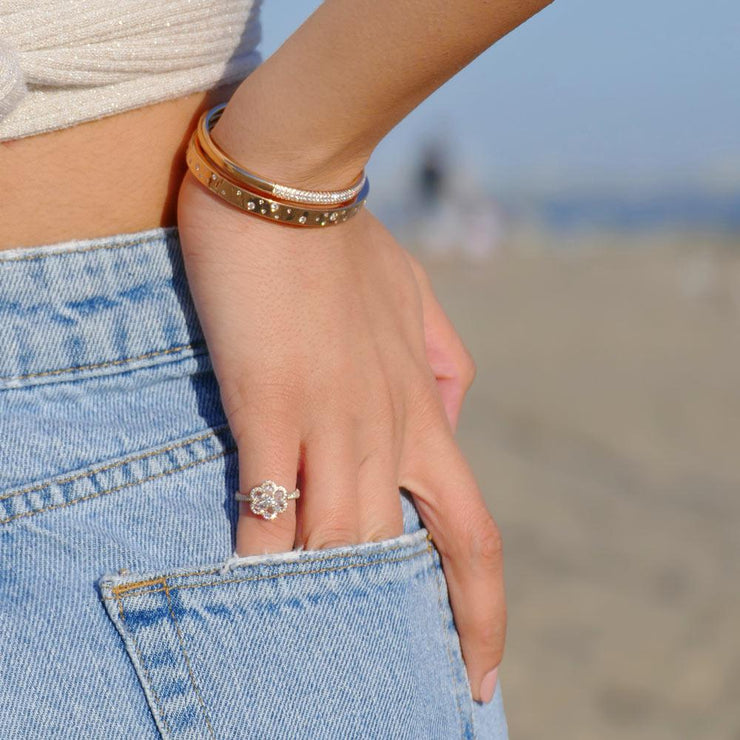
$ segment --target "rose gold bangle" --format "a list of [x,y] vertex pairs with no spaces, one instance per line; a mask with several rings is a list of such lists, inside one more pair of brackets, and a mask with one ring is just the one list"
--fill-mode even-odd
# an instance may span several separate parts
[[337,207],[316,208],[293,202],[272,198],[240,181],[236,180],[217,166],[201,149],[197,128],[190,139],[186,154],[186,162],[190,170],[198,181],[223,200],[246,212],[277,223],[299,227],[321,227],[342,223],[358,213],[365,204],[369,190],[369,181],[365,176],[363,186],[353,201]]

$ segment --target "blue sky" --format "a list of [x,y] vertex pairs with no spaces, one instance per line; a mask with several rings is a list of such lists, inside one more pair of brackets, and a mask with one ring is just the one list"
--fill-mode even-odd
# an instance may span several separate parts
[[[601,184],[663,186],[698,183],[721,189],[740,186],[740,5],[736,0],[627,0],[600,2],[593,0],[559,0],[477,58],[432,95],[395,128],[378,147],[367,170],[384,181],[411,165],[416,143],[435,134],[453,137],[460,162],[476,179],[499,190],[511,190]],[[262,0],[263,54],[268,57],[320,3],[313,0]]]

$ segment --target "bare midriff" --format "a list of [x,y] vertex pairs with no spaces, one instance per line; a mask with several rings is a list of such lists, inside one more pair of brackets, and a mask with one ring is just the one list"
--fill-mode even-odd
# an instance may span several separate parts
[[42,134],[0,142],[0,249],[38,246],[74,239],[92,238],[176,224],[178,189],[186,170],[184,153],[190,136],[203,110],[229,99],[239,85],[235,83],[208,91],[169,100]]

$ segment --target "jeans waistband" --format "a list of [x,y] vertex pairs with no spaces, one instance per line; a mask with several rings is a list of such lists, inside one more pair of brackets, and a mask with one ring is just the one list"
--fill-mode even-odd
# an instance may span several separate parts
[[71,240],[37,247],[0,251],[0,390],[74,380],[83,375],[105,375],[206,353],[206,347],[187,283],[177,227],[171,226],[95,238]]

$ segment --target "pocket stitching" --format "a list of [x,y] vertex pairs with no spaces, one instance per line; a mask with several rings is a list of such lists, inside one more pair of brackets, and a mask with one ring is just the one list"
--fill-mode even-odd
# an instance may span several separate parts
[[[171,584],[167,582],[167,576],[130,584],[120,584],[112,586],[111,590],[117,600],[121,600],[127,597],[137,596],[171,590],[207,587],[233,583],[269,580],[300,575],[308,575],[345,570],[360,567],[368,567],[378,564],[398,563],[431,553],[431,543],[427,542],[426,548],[395,558],[381,558],[366,562],[352,563],[345,563],[332,567],[305,570],[301,569],[278,573],[227,579],[190,584]],[[351,556],[340,556],[336,555],[300,561],[300,564]],[[142,583],[148,585],[155,583],[161,583],[161,587],[137,590]],[[187,575],[206,575],[217,571],[209,570],[207,571],[197,571],[177,577],[183,577]],[[409,545],[400,545],[380,552],[389,552],[407,547]]]
[[165,446],[130,455],[116,461],[98,466],[94,466],[82,472],[65,477],[56,478],[2,494],[0,494],[0,501],[45,489],[54,485],[62,485],[96,475],[128,464],[132,462],[142,460],[193,444],[215,436],[227,429],[228,425],[220,425],[202,434],[172,443]]
[[164,589],[170,613],[178,638],[181,650],[190,678],[191,684],[201,706],[205,722],[208,728],[210,734],[215,740],[216,736],[214,731],[199,688],[196,681],[188,654],[186,650],[182,634],[173,609],[168,586],[165,581]]
[[[437,574],[436,567],[433,575],[437,589],[440,618],[442,631],[444,636],[445,650],[448,658],[448,662],[453,682],[456,682],[456,672],[454,666],[449,633],[444,606],[444,602],[438,572]],[[458,696],[458,692],[455,690],[454,695],[456,707],[458,711],[459,724],[460,728],[460,737],[463,738],[467,737],[465,730],[462,710]],[[472,732],[472,740],[475,740],[475,731],[473,727]]]
[[129,356],[112,360],[54,369],[17,375],[0,376],[0,382],[25,380],[33,378],[47,377],[86,370],[92,370],[118,366],[169,354],[174,354],[188,349],[199,350],[205,347],[205,342],[191,342],[160,350],[153,350],[134,356]]
[[[130,637],[137,655],[140,664],[146,678],[148,687],[155,701],[161,721],[168,736],[172,734],[172,731],[168,724],[158,695],[154,688],[154,684],[147,668],[134,631],[127,628],[127,633]],[[119,610],[120,621],[122,626],[126,627],[125,614],[121,598],[114,594]]]
[[228,424],[211,427],[206,431],[156,447],[125,456],[114,461],[90,466],[86,469],[0,494],[0,525],[6,525],[18,519],[44,513],[80,503],[177,473],[203,463],[207,463],[237,452]]
[[171,469],[154,475],[121,484],[117,486],[57,504],[51,504],[43,508],[23,512],[0,519],[0,524],[6,524],[20,518],[41,514],[45,512],[70,506],[127,488],[132,487],[191,468],[197,465],[211,461],[235,452],[237,448],[229,448],[212,455]]
[[[210,580],[200,583],[180,585],[169,583],[166,576],[150,579],[144,583],[150,585],[158,584],[160,587],[137,590],[137,583],[102,584],[104,600],[106,590],[117,603],[120,623],[134,647],[143,676],[139,677],[145,681],[144,689],[149,691],[154,700],[159,717],[168,737],[173,733],[167,722],[161,701],[154,688],[154,682],[146,666],[135,632],[130,629],[126,622],[123,600],[127,597],[145,596],[164,591],[167,599],[172,623],[175,628],[183,657],[192,685],[202,709],[204,720],[208,727],[212,737],[216,737],[195,679],[179,625],[173,611],[169,591],[181,588],[195,588],[250,581],[273,580],[286,576],[305,575],[401,562],[428,555],[429,560],[426,568],[434,568],[432,544],[429,535],[425,532],[424,539],[412,544],[406,543],[374,551],[382,557],[363,562],[345,563],[332,567],[307,570],[295,569],[288,572],[224,579],[217,581]],[[288,563],[294,565],[307,562],[319,562],[334,558],[351,557],[351,555],[333,555]],[[411,552],[392,558],[383,555],[409,547],[416,548]],[[186,575],[207,575],[219,572],[217,567],[211,570],[195,571]]]

